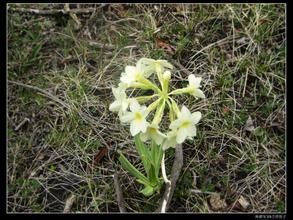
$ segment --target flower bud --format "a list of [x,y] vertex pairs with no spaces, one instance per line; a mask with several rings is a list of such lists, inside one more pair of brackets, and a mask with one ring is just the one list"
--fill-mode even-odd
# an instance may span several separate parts
[[171,72],[168,70],[164,72],[163,77],[164,80],[168,80],[169,81],[171,77]]
[[163,101],[159,107],[158,107],[152,122],[152,124],[158,124],[160,123],[163,116],[164,111],[165,107],[165,101]]
[[169,82],[171,78],[171,72],[169,71],[165,71],[163,75],[163,80],[162,84],[163,88],[163,92],[167,93],[168,92]]

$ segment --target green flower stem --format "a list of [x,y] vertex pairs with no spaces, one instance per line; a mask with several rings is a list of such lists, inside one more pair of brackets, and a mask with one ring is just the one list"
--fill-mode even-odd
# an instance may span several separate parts
[[167,94],[168,97],[169,84],[170,80],[170,75],[166,76],[165,75],[164,73],[163,77],[163,81],[162,92]]
[[140,83],[144,84],[144,85],[149,87],[149,89],[151,89],[158,93],[162,91],[157,87],[157,86],[147,79],[145,77],[141,76],[140,76],[137,81]]
[[161,165],[162,175],[165,183],[168,184],[166,183],[171,183],[171,181],[167,178],[165,166],[165,153],[163,153],[162,160],[161,161]]
[[135,88],[145,90],[153,89],[152,90],[154,89],[150,88],[150,86],[143,83],[138,82],[135,82],[131,83],[131,85],[127,88]]
[[152,122],[152,124],[159,124],[163,116],[164,111],[165,107],[165,105],[166,101],[163,97],[162,102],[159,107],[158,107]]
[[147,110],[149,111],[147,112],[150,112],[157,108],[158,104],[161,102],[162,98],[160,96],[160,98],[156,100],[148,106]]
[[164,86],[163,85],[163,76],[162,69],[160,68],[156,68],[156,73],[158,78],[161,85],[162,91],[163,89]]
[[186,93],[190,93],[192,90],[192,88],[188,87],[185,88],[177,89],[169,93],[168,95],[177,95]]
[[169,109],[169,117],[171,122],[175,120],[175,118],[173,108],[169,100],[167,100],[167,102]]
[[157,96],[159,95],[157,94],[153,94],[155,95],[145,96],[140,96],[136,97],[137,101],[140,103],[144,103]]
[[177,117],[179,117],[180,110],[176,102],[170,97],[168,98],[170,99],[172,104],[171,103],[172,107],[172,108]]

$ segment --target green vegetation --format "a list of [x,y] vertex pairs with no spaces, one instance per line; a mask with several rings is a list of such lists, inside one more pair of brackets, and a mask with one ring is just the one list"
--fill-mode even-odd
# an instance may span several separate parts
[[[192,97],[178,97],[178,103],[184,104],[193,111],[200,110],[203,116],[197,127],[198,133],[194,140],[183,143],[184,165],[170,207],[170,212],[213,212],[210,202],[210,193],[218,193],[228,206],[222,212],[285,212],[286,183],[285,160],[286,153],[285,130],[285,59],[286,47],[285,4],[155,4],[109,4],[98,5],[90,4],[70,4],[71,10],[97,9],[91,12],[75,13],[78,21],[68,14],[57,13],[65,4],[9,4],[8,15],[8,129],[7,163],[8,167],[7,212],[63,212],[67,199],[74,194],[74,200],[69,212],[119,212],[114,185],[113,174],[117,172],[128,212],[153,212],[158,206],[160,195],[145,197],[139,193],[141,185],[119,164],[119,150],[140,171],[139,160],[129,129],[119,123],[118,117],[107,109],[113,100],[111,89],[117,83],[124,66],[134,64],[140,58],[166,59],[175,66],[171,87],[178,88],[187,83],[187,75],[192,73],[203,78],[202,87],[207,99],[195,102]],[[169,175],[175,154],[172,150],[166,154],[166,173]],[[248,208],[230,206],[244,196],[249,204]],[[22,11],[18,8],[48,10],[47,14]],[[109,150],[97,161],[93,158],[105,147]]]

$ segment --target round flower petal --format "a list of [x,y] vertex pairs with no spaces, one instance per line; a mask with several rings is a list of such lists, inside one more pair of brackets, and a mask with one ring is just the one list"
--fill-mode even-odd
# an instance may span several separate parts
[[181,128],[177,131],[176,142],[179,144],[183,143],[187,136],[188,136],[187,133],[188,132],[186,128]]
[[140,131],[140,128],[138,124],[140,124],[135,121],[132,121],[130,125],[130,131],[132,136],[133,136],[137,135]]
[[193,94],[192,94],[194,97],[205,98],[205,96],[203,92],[201,91],[203,90],[198,89],[194,89]]
[[188,77],[189,85],[192,86],[196,86],[194,87],[198,88],[200,87],[200,83],[202,79],[201,77],[195,77],[195,76],[194,74],[190,74]]
[[190,127],[186,128],[186,133],[187,137],[192,137],[196,136],[196,127],[194,126],[188,126]]
[[171,122],[170,126],[168,127],[173,130],[174,129],[176,129],[180,126],[181,122],[182,124],[181,119],[176,119],[175,121]]
[[194,124],[197,124],[200,120],[202,116],[201,112],[197,111],[197,112],[192,113],[192,119]]
[[118,112],[119,111],[121,107],[121,103],[120,102],[116,100],[115,102],[114,100],[114,102],[110,104],[109,109],[110,111],[114,112]]
[[140,108],[140,106],[136,99],[132,99],[130,105],[130,110],[133,112],[138,111]]
[[143,132],[145,133],[141,133],[140,136],[141,141],[146,142],[148,140],[149,140],[150,137],[149,136],[147,132]]
[[190,118],[191,116],[191,114],[189,110],[186,106],[183,105],[181,110],[180,115],[181,117]]
[[163,141],[164,140],[164,136],[162,134],[158,133],[152,135],[152,139],[154,140],[156,144],[160,145]]
[[132,112],[128,112],[126,113],[122,116],[121,116],[120,120],[122,121],[120,122],[127,123],[131,122],[134,118],[134,116]]
[[176,147],[177,144],[176,139],[177,132],[174,130],[171,131],[167,133],[167,137],[163,143],[162,147],[163,149],[164,150],[165,150],[171,147]]

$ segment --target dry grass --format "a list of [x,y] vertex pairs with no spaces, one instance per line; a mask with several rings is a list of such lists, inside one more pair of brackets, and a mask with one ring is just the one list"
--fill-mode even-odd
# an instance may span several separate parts
[[[64,5],[48,4],[10,4],[9,8],[26,8],[48,10],[46,14],[8,10],[8,129],[8,153],[7,212],[63,212],[66,202],[71,197],[70,212],[119,212],[115,194],[113,174],[117,170],[127,209],[131,212],[152,212],[158,207],[159,195],[145,199],[139,192],[139,186],[131,176],[121,168],[116,156],[117,150],[122,150],[135,165],[139,160],[127,127],[120,125],[116,115],[108,111],[108,106],[112,101],[111,86],[116,85],[125,65],[132,64],[142,57],[166,59],[176,67],[172,80],[172,86],[179,87],[186,83],[187,75],[192,73],[203,77],[203,90],[208,98],[195,103],[193,98],[178,97],[178,102],[186,105],[194,111],[199,110],[204,114],[198,128],[198,134],[194,141],[183,143],[184,165],[170,208],[170,212],[285,212],[286,185],[285,98],[285,55],[286,47],[285,24],[285,4],[212,4],[158,5],[136,4],[113,5],[73,4],[69,6],[77,10],[92,8],[97,10],[87,13],[77,13],[76,17],[54,12],[63,9]],[[210,202],[210,197],[217,192],[227,205],[217,210]],[[105,146],[109,147],[108,154],[94,167],[92,158]],[[159,39],[175,49],[173,54],[155,44]],[[167,168],[169,172],[174,156],[174,150],[167,153]],[[245,210],[237,201],[242,197],[250,204]],[[253,124],[249,130],[246,124],[250,116]]]

